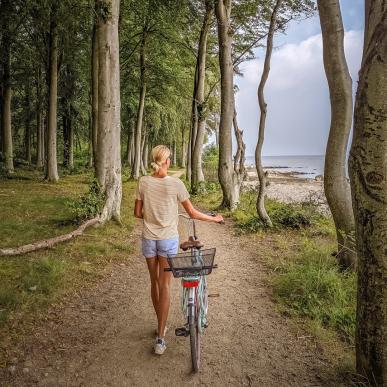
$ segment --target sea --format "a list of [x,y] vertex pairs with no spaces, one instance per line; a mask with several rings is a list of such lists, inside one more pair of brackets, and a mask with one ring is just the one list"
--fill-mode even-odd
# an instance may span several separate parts
[[[314,179],[318,175],[323,175],[324,169],[324,155],[299,155],[295,156],[263,156],[262,159],[263,165],[265,169],[273,170],[281,172],[292,172],[302,178]],[[247,167],[252,165],[255,166],[255,160],[254,156],[246,156],[245,164]]]

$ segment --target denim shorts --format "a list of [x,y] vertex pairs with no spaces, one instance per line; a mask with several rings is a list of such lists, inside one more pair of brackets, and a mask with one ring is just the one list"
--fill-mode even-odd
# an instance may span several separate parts
[[178,250],[179,237],[169,239],[161,240],[151,240],[142,238],[142,252],[145,258],[149,258],[157,256],[167,257],[167,255],[172,255],[177,254]]

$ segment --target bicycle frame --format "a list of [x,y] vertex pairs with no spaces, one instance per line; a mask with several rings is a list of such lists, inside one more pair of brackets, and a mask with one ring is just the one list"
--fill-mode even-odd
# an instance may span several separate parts
[[[182,292],[181,296],[183,313],[187,320],[185,327],[175,329],[176,336],[190,337],[192,368],[194,372],[198,372],[200,364],[200,335],[207,326],[206,317],[208,303],[207,300],[207,289],[206,274],[209,274],[213,268],[218,267],[212,263],[216,249],[200,250],[203,245],[199,244],[200,247],[189,247],[191,254],[187,256],[192,260],[190,263],[193,269],[192,273],[188,271],[179,276],[177,268],[173,275],[177,277],[182,277]],[[197,241],[196,229],[194,220],[183,214],[178,215],[190,220],[189,228],[192,221],[193,231],[193,238]],[[206,265],[205,257],[209,258],[208,251],[213,250],[210,263]],[[170,269],[164,269],[172,271],[173,265],[170,261]],[[189,240],[191,238],[190,229],[188,229]],[[198,272],[194,269],[198,267]]]

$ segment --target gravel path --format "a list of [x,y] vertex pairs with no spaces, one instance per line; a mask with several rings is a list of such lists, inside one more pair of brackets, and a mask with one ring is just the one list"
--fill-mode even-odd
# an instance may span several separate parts
[[179,280],[173,280],[171,312],[168,324],[171,328],[167,335],[168,348],[163,356],[157,357],[152,352],[153,336],[156,324],[150,300],[148,275],[144,259],[140,256],[138,243],[140,224],[133,238],[136,248],[125,264],[112,266],[111,274],[100,282],[98,286],[77,295],[64,306],[51,310],[46,320],[14,351],[19,353],[13,369],[0,369],[0,385],[5,386],[118,386],[247,386],[340,386],[339,382],[334,379],[332,368],[319,349],[301,333],[297,334],[287,319],[277,312],[265,283],[266,275],[261,254],[271,248],[270,238],[240,237],[234,236],[230,225],[221,226],[216,224],[200,223],[197,232],[208,247],[216,246],[218,268],[209,278],[210,294],[209,325],[202,339],[202,367],[199,374],[193,375],[190,371],[189,338],[174,337],[174,327],[181,325],[183,319],[179,307]]

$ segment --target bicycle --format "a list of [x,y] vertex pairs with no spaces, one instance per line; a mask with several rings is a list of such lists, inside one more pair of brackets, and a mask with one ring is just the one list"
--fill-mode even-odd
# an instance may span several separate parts
[[[175,278],[182,278],[182,286],[181,305],[183,313],[187,317],[187,322],[184,327],[176,328],[175,332],[176,336],[190,337],[190,341],[192,368],[194,372],[198,372],[200,365],[200,335],[208,325],[206,318],[208,307],[208,299],[206,275],[211,274],[212,270],[218,266],[213,264],[216,251],[216,248],[202,249],[203,245],[198,239],[196,233],[196,229],[194,220],[183,214],[178,215],[189,220],[192,223],[193,235],[189,235],[188,241],[181,243],[180,247],[184,252],[167,256],[169,267],[163,270],[167,271],[171,271]],[[188,235],[190,233],[188,228]]]

